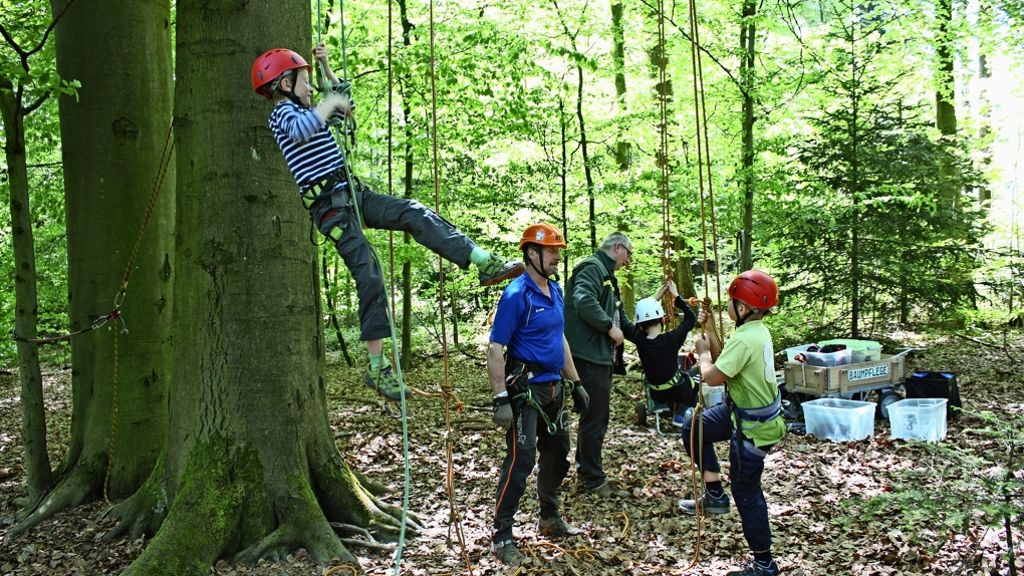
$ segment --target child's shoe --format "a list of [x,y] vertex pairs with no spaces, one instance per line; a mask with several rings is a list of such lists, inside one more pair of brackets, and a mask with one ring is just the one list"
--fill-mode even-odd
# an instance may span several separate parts
[[746,567],[743,570],[727,572],[727,576],[775,576],[779,575],[781,571],[774,559],[766,564],[754,560]]
[[584,533],[584,531],[568,523],[558,515],[548,518],[540,518],[538,525],[538,531],[540,535],[552,538],[564,538],[579,535]]
[[387,366],[377,372],[375,378],[372,369],[367,370],[364,381],[367,386],[375,390],[390,401],[400,401],[406,394],[405,389],[395,376],[390,366]]
[[716,497],[705,491],[700,500],[683,499],[678,502],[678,506],[680,511],[687,514],[696,514],[700,508],[707,514],[722,515],[729,513],[731,508],[731,504],[729,496],[723,492],[720,497]]
[[514,278],[520,275],[525,271],[525,267],[521,262],[515,261],[507,261],[497,255],[491,254],[489,259],[485,262],[477,265],[479,280],[481,286],[491,286],[504,280]]

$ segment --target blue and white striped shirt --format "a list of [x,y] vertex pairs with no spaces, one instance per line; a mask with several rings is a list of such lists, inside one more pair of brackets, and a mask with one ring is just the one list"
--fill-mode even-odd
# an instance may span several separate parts
[[326,124],[310,109],[296,104],[289,100],[282,100],[274,108],[269,118],[268,124],[283,154],[287,164],[301,190],[307,189],[343,166],[343,158],[336,142]]

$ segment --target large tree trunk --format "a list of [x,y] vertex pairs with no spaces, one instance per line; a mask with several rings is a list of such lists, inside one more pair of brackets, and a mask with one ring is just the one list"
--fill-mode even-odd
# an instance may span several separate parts
[[9,79],[0,75],[0,117],[3,121],[5,144],[4,152],[10,187],[10,208],[13,239],[15,278],[15,310],[14,329],[19,338],[17,345],[22,413],[21,431],[25,453],[28,492],[25,510],[32,510],[53,485],[54,477],[50,464],[47,448],[41,372],[37,345],[29,340],[36,338],[38,315],[37,281],[34,240],[30,207],[24,120],[26,112],[20,87],[15,92]]
[[174,347],[175,382],[169,397],[170,421],[162,459],[143,487],[114,511],[122,520],[118,531],[159,532],[126,574],[205,575],[216,558],[231,555],[242,561],[279,557],[301,546],[318,562],[352,558],[329,523],[335,521],[397,533],[397,510],[383,505],[337,452],[328,424],[323,374],[324,362],[315,250],[306,240],[309,219],[298,201],[295,187],[265,122],[270,106],[247,89],[245,73],[255,57],[270,46],[311,46],[309,4],[260,3],[243,5],[227,0],[189,0],[178,3],[175,127],[178,140],[177,260]]
[[741,176],[743,192],[743,206],[740,262],[740,272],[753,268],[752,255],[752,238],[755,185],[754,170],[754,104],[753,91],[755,83],[754,67],[755,63],[755,18],[757,6],[755,0],[743,0],[740,41],[742,54],[740,71],[742,98],[742,133]]
[[[174,170],[164,176],[156,205],[150,206],[169,132],[171,105],[169,2],[163,1],[141,3],[124,0],[107,3],[102,11],[73,6],[64,13],[55,31],[59,76],[82,83],[76,95],[61,97],[60,112],[67,220],[69,313],[72,330],[84,329],[113,309],[131,258],[136,256],[121,309],[125,324],[115,321],[110,330],[96,330],[71,339],[73,402],[71,439],[55,488],[19,528],[25,528],[69,506],[97,498],[106,492],[113,497],[129,495],[140,486],[152,469],[165,434],[171,301],[173,198]],[[53,14],[63,13],[67,0],[53,0]],[[148,210],[152,216],[143,230]]]

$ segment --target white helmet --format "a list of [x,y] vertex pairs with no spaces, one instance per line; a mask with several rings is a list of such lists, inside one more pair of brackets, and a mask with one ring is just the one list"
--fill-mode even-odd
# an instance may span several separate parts
[[665,314],[663,308],[659,301],[652,298],[646,298],[638,301],[635,306],[635,323],[640,323],[663,318]]

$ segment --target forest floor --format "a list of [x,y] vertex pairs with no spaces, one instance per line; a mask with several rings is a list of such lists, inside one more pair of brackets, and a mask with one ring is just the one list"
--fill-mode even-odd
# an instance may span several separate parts
[[[1005,526],[996,506],[1004,499],[994,484],[1010,472],[1024,482],[1020,430],[1024,428],[1024,337],[1018,332],[925,338],[907,333],[889,335],[896,342],[925,349],[909,357],[910,369],[957,371],[965,412],[950,422],[946,441],[934,444],[890,440],[888,422],[876,420],[873,438],[857,442],[835,443],[790,433],[768,457],[763,482],[771,516],[776,555],[786,575],[888,575],[1009,574]],[[531,481],[517,518],[516,536],[532,564],[518,574],[578,575],[722,574],[748,559],[737,513],[706,519],[700,532],[700,562],[688,572],[698,535],[696,520],[676,513],[676,500],[689,494],[690,479],[678,434],[663,436],[635,424],[634,404],[641,398],[640,380],[630,377],[616,381],[604,458],[606,470],[630,488],[631,497],[607,502],[577,491],[573,470],[563,485],[563,516],[587,532],[573,541],[552,542],[536,534],[537,493]],[[504,437],[490,425],[491,408],[482,359],[456,353],[449,361],[449,381],[462,398],[463,411],[451,413],[452,432],[446,433],[444,404],[439,398],[415,396],[409,403],[410,510],[421,519],[426,529],[405,544],[401,574],[517,574],[500,566],[489,554],[489,528]],[[100,517],[106,505],[98,502],[68,510],[13,539],[6,536],[24,488],[17,376],[9,370],[0,373],[0,574],[62,576],[118,573],[145,547],[145,540],[102,540],[112,521]],[[357,380],[361,372],[334,361],[330,368],[329,409],[338,446],[352,464],[393,489],[388,501],[401,505],[403,477],[402,423],[394,409],[385,410]],[[71,403],[70,370],[52,367],[44,374],[50,449],[56,464],[67,445]],[[300,551],[280,562],[243,566],[220,561],[210,574],[270,576],[354,573],[350,568],[316,566]],[[436,391],[444,380],[441,360],[421,358],[405,376],[417,388]],[[1024,574],[1024,548],[1021,489],[1009,495],[1018,515],[1010,520],[1017,573]],[[394,574],[390,553],[354,548],[365,574]],[[448,471],[454,476],[455,502],[465,549],[460,544],[445,486]],[[453,463],[447,463],[446,441],[451,443]]]

